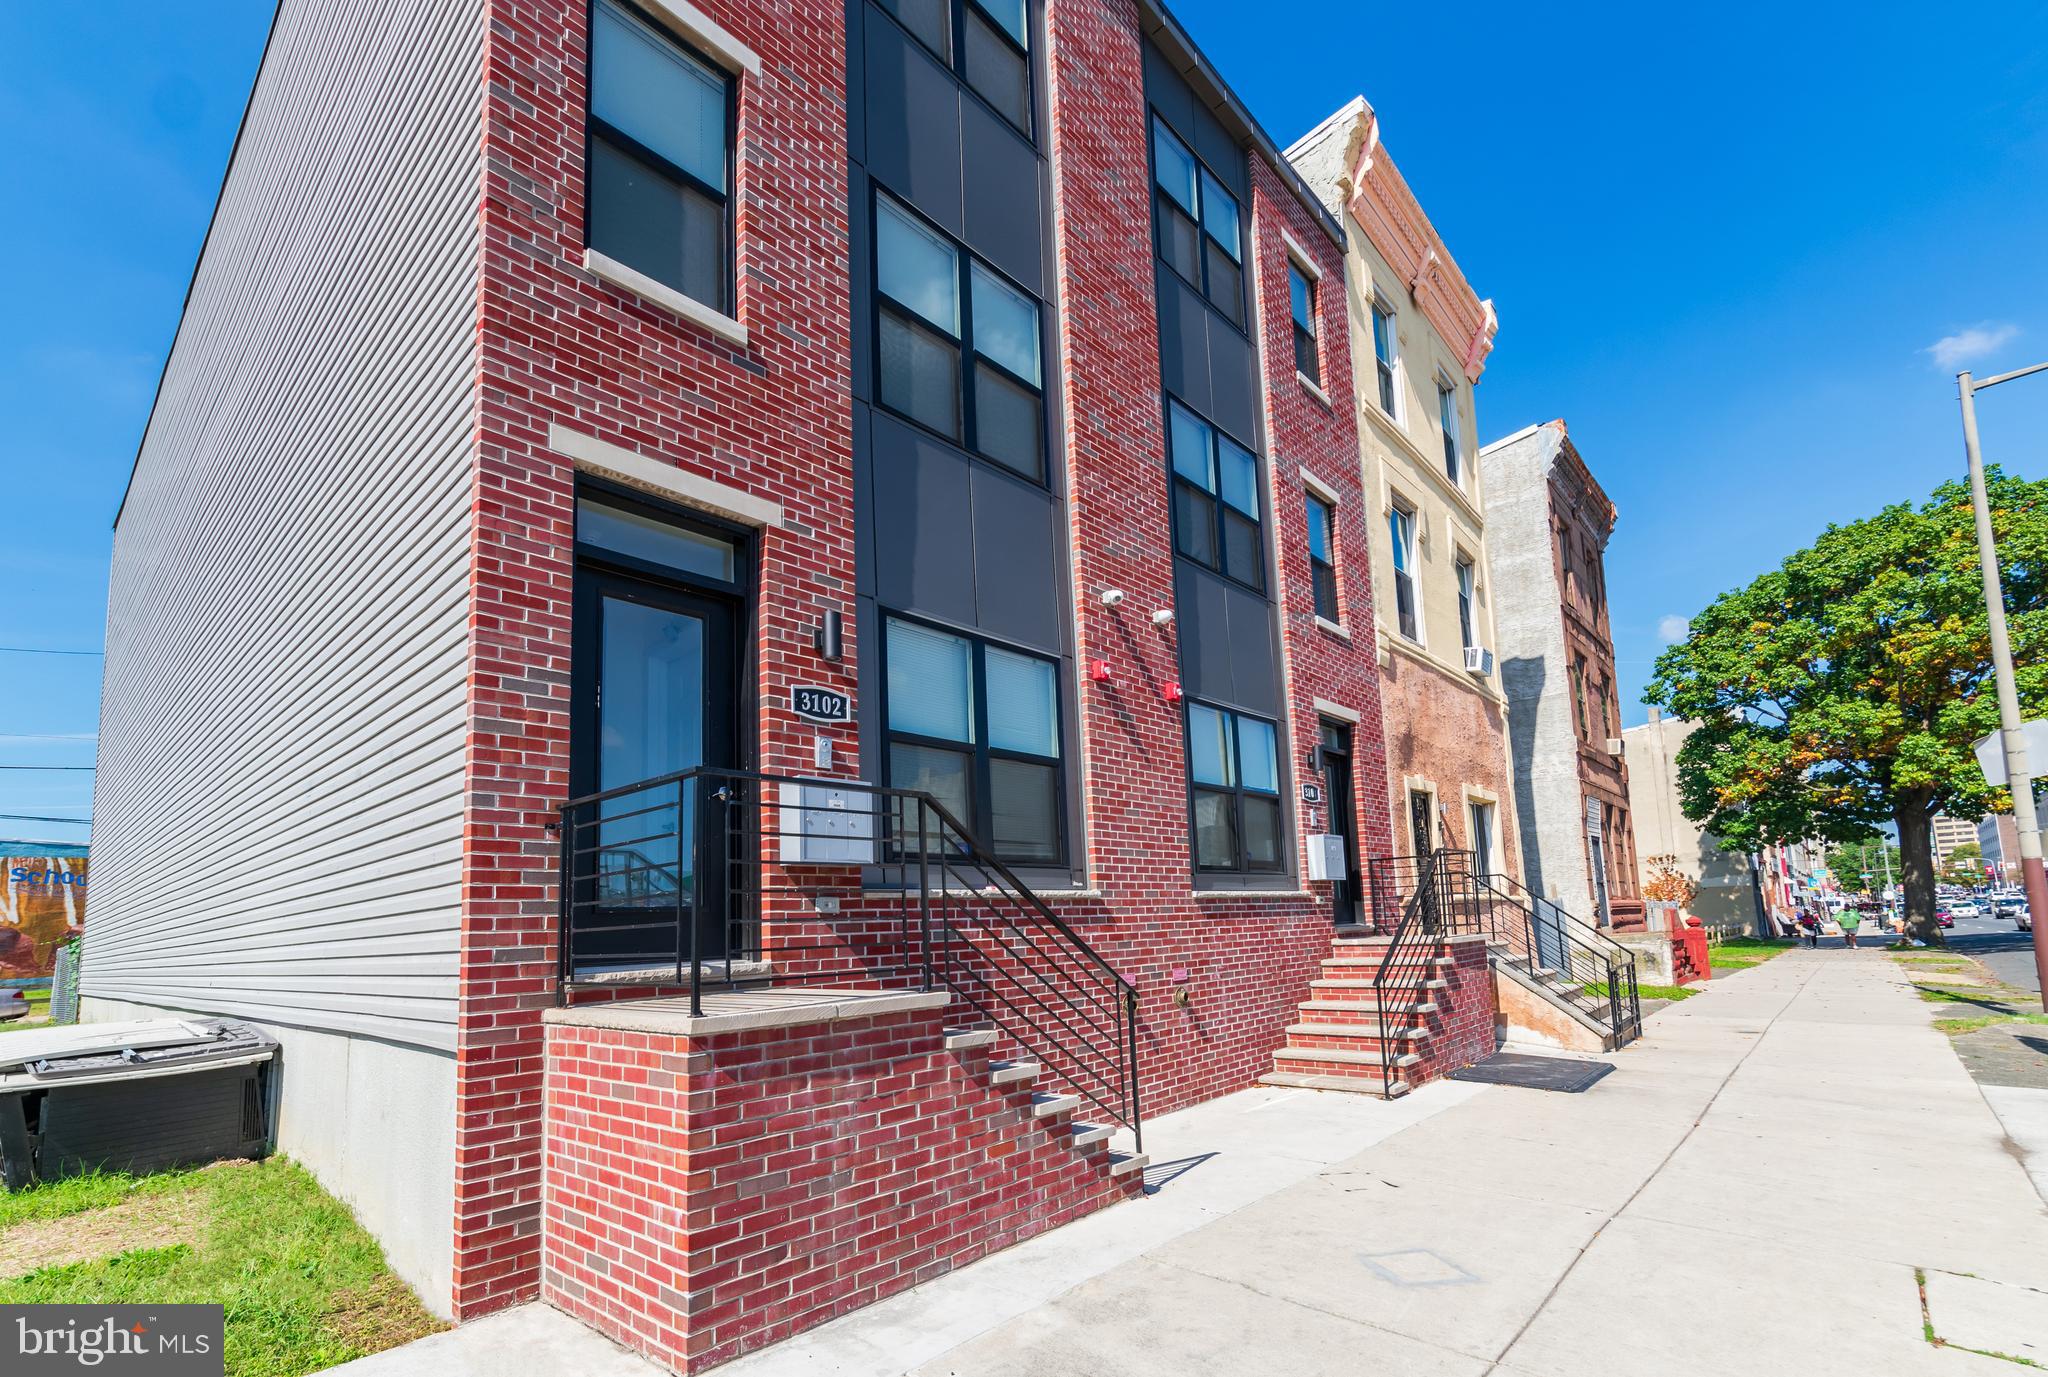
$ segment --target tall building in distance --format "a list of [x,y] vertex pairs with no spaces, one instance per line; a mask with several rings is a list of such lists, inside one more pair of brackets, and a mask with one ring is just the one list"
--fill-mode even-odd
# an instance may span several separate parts
[[1509,736],[1526,885],[1583,921],[1632,929],[1643,924],[1604,572],[1604,550],[1616,522],[1616,509],[1573,444],[1562,419],[1528,427],[1484,448],[1480,460],[1493,539],[1500,676],[1508,702]]
[[[1960,846],[1980,844],[1980,820],[1956,818],[1943,814],[1932,818],[1932,847],[1937,870],[1945,868],[1953,852]],[[1987,847],[1984,854],[1990,854]]]
[[[1474,394],[1497,328],[1493,307],[1470,287],[1380,139],[1378,117],[1361,97],[1336,112],[1287,151],[1291,161],[1343,225],[1347,246],[1344,281],[1322,283],[1322,291],[1342,294],[1356,376],[1368,538],[1356,557],[1371,559],[1394,842],[1397,850],[1419,855],[1440,846],[1472,851],[1482,872],[1521,873],[1506,752],[1506,707],[1495,656],[1494,589],[1487,539],[1485,477],[1478,462]],[[1348,637],[1359,631],[1356,610],[1340,608],[1333,597],[1317,609],[1317,626],[1326,636]],[[1311,488],[1306,499],[1312,529],[1328,524],[1333,494]]]

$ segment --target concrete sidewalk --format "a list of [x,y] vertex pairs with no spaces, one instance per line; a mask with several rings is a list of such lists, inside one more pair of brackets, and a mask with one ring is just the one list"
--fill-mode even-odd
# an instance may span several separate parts
[[[1325,1377],[1363,1373],[1584,1377],[1630,1374],[1981,1374],[2014,1377],[2025,1369],[1990,1352],[2048,1362],[2048,1215],[1997,1120],[1899,971],[1880,951],[1795,950],[1657,1015],[1643,1042],[1610,1058],[1619,1069],[1582,1095],[1440,1083],[1392,1104],[1316,1092],[1252,1091],[1147,1125],[1157,1191],[719,1370],[730,1377],[1071,1374],[1075,1377]],[[427,1371],[398,1351],[355,1365],[365,1377]]]

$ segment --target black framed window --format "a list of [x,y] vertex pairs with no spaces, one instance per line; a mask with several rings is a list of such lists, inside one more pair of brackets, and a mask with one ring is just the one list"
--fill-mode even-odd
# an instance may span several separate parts
[[891,197],[876,195],[877,399],[882,405],[1034,481],[1045,482],[1044,401],[1039,303]]
[[730,75],[616,0],[597,0],[591,11],[586,207],[586,242],[591,249],[725,314],[732,312],[732,163],[733,81]]
[[877,0],[878,4],[1027,137],[1033,128],[1028,0]]
[[1459,439],[1459,424],[1456,393],[1452,385],[1440,379],[1437,388],[1439,406],[1438,408],[1446,475],[1454,485],[1461,483],[1461,461]]
[[1458,606],[1461,634],[1461,646],[1467,650],[1477,645],[1474,633],[1474,603],[1476,572],[1473,561],[1461,554],[1457,560],[1455,568],[1458,593]]
[[1335,560],[1335,508],[1312,492],[1306,495],[1306,517],[1309,540],[1309,554],[1315,615],[1333,623],[1340,621]]
[[1171,453],[1175,540],[1178,553],[1259,591],[1264,589],[1264,562],[1257,457],[1180,403],[1169,399],[1169,444]]
[[1193,845],[1196,869],[1206,872],[1274,872],[1283,869],[1283,845],[1276,728],[1272,722],[1191,701],[1186,711]]
[[1381,410],[1389,417],[1397,417],[1396,367],[1398,340],[1395,321],[1391,312],[1375,299],[1371,306],[1371,313],[1378,401]]
[[1059,865],[1064,857],[1063,799],[1057,662],[891,615],[886,621],[887,769],[890,786],[928,791],[1006,863]]
[[1290,262],[1288,268],[1294,356],[1297,371],[1320,386],[1320,370],[1317,343],[1317,284],[1304,273],[1298,264]]
[[1412,641],[1419,641],[1415,571],[1414,512],[1398,504],[1389,508],[1389,532],[1393,559],[1395,599],[1398,631],[1402,636]]
[[1240,211],[1237,200],[1156,115],[1153,120],[1153,142],[1157,252],[1174,270],[1236,324],[1243,326],[1243,244]]

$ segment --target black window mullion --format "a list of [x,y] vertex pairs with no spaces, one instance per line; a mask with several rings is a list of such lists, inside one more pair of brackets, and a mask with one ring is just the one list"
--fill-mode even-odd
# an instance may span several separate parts
[[[977,453],[981,452],[973,371],[979,355],[974,343],[972,287],[972,255],[955,240],[962,333],[960,361],[957,371],[957,382],[962,402],[962,429],[966,447]],[[978,674],[982,653],[977,642],[976,657]],[[964,6],[966,0],[955,0],[956,7]]]

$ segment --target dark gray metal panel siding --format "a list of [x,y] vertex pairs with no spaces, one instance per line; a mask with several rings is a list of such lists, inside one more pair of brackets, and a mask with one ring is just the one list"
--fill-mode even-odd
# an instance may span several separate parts
[[454,1045],[462,824],[481,103],[482,8],[467,0],[285,0],[114,539],[93,852],[94,890],[83,982],[85,996],[223,1013],[446,1049]]
[[1060,526],[1064,506],[1041,488],[980,466],[971,467],[974,556],[975,624],[993,636],[1056,655],[1066,649],[1061,629],[1060,564],[1063,548]]
[[1258,360],[1250,342],[1212,311],[1205,310],[1211,399],[1207,413],[1210,419],[1250,448],[1260,448],[1260,433]]
[[1033,149],[1008,124],[971,101],[963,101],[960,113],[965,232],[963,238],[974,251],[1039,295],[1046,295],[1043,265],[1040,161]]
[[1208,343],[1211,312],[1206,303],[1162,261],[1155,261],[1162,378],[1166,390],[1206,416],[1211,406]]
[[[954,235],[963,235],[961,149],[959,88],[953,76],[885,17],[873,16],[865,26],[865,137],[868,173]],[[855,213],[867,214],[864,204]]]
[[1234,702],[1227,603],[1222,579],[1184,560],[1175,560],[1176,621],[1184,689],[1190,696],[1220,703]]
[[969,626],[975,623],[975,563],[968,462],[942,445],[886,415],[875,412],[870,423],[874,496],[874,525],[871,533],[877,596],[887,608],[916,611]]
[[1233,703],[1268,717],[1279,717],[1282,701],[1279,672],[1274,649],[1274,620],[1271,605],[1265,597],[1226,581],[1223,585]]

